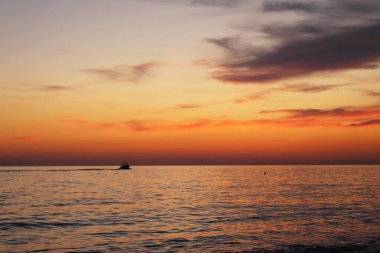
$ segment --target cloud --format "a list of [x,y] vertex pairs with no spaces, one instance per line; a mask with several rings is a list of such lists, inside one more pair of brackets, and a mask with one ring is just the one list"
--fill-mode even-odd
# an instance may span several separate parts
[[196,104],[182,104],[178,105],[174,108],[177,109],[191,109],[204,107],[206,105]]
[[212,73],[214,78],[222,81],[242,84],[255,83],[268,83],[323,72],[343,71],[348,69],[369,68],[376,68],[376,64],[380,58],[380,2],[365,0],[362,1],[354,0],[308,1],[289,1],[265,1],[263,5],[263,12],[269,15],[276,15],[285,11],[296,15],[298,19],[284,19],[284,14],[281,14],[284,22],[274,25],[269,23],[265,23],[251,27],[248,32],[255,34],[260,33],[275,41],[274,46],[258,48],[253,40],[243,40],[236,36],[228,36],[221,38],[212,38],[207,41],[223,49],[226,53],[224,58],[220,61],[218,69]]
[[60,91],[69,90],[72,88],[68,86],[56,85],[40,85],[38,88],[45,91]]
[[235,100],[235,103],[243,103],[264,99],[268,97],[268,95],[279,92],[292,92],[313,93],[317,93],[330,90],[339,87],[344,86],[346,85],[322,85],[300,84],[293,84],[291,85],[286,85],[282,87],[270,89],[265,91],[258,92],[239,98]]
[[306,123],[310,126],[334,126],[338,127],[347,126],[367,126],[379,124],[378,119],[380,116],[380,106],[376,105],[375,106],[361,107],[345,107],[329,109],[294,109],[272,110],[267,110],[261,111],[261,114],[285,114],[279,119],[283,122],[290,123],[295,120],[299,123]]
[[363,91],[366,95],[374,97],[380,97],[380,92],[374,91]]
[[358,123],[354,123],[347,126],[349,127],[358,127],[365,126],[376,125],[380,125],[380,119],[372,119],[374,120],[370,120]]
[[370,64],[376,63],[380,56],[380,23],[364,28],[357,28],[337,34],[325,36],[305,41],[295,41],[287,43],[269,52],[257,56],[251,59],[243,59],[239,62],[227,62],[223,64],[222,69],[214,73],[214,77],[220,80],[233,82],[246,83],[250,82],[259,83],[276,81],[309,74],[322,71],[333,71],[357,68],[366,68]]
[[264,1],[263,9],[266,11],[313,11],[316,9],[317,5],[315,2],[309,1],[308,2],[304,1],[266,1],[265,3]]
[[297,11],[304,12],[310,14],[317,14],[329,17],[338,17],[343,18],[352,17],[358,15],[365,14],[369,15],[378,13],[380,9],[380,3],[376,1],[370,0],[320,0],[316,1],[296,0],[266,0],[263,5],[263,10],[267,12],[290,11]]
[[211,61],[213,60],[202,58],[204,59],[199,59],[192,62],[193,65],[197,67],[212,67],[214,65],[214,61]]
[[261,111],[262,114],[277,113],[283,113],[287,114],[287,118],[301,118],[314,117],[312,118],[321,117],[336,117],[345,118],[362,116],[366,116],[379,115],[380,113],[380,107],[368,107],[364,108],[336,108],[328,110],[316,109],[295,109],[273,110],[265,110]]
[[233,60],[234,57],[237,57],[236,61],[229,62],[231,63],[237,63],[241,62],[242,59],[249,59],[249,57],[253,55],[258,54],[262,51],[260,48],[256,48],[248,43],[244,42],[241,38],[237,37],[224,37],[220,38],[209,38],[205,41],[213,44],[224,50],[227,54],[228,60]]
[[247,1],[245,0],[143,0],[145,1],[157,3],[165,3],[174,4],[178,3],[185,4],[193,6],[210,7],[217,7],[228,8],[237,6]]
[[239,103],[244,103],[252,101],[260,100],[266,98],[268,94],[270,94],[274,92],[271,90],[268,91],[258,92],[236,99],[235,102],[236,103],[241,104]]
[[239,5],[245,1],[243,0],[191,0],[187,2],[191,3],[189,4],[196,5],[210,7],[224,7],[226,8],[235,6]]
[[297,92],[312,93],[317,93],[330,90],[339,87],[346,86],[344,85],[319,85],[301,84],[295,84],[293,85],[287,85],[283,88],[281,88],[278,90],[287,91]]
[[94,68],[84,69],[83,71],[87,73],[96,75],[102,78],[110,81],[127,82],[139,82],[143,78],[149,75],[153,69],[160,65],[160,63],[154,61],[150,61],[136,65],[116,65],[110,68]]
[[177,123],[150,121],[132,120],[125,122],[125,124],[130,130],[138,132],[145,132],[162,131],[189,130],[196,129],[212,125],[213,121],[209,119],[200,119],[187,123]]
[[84,128],[97,129],[110,129],[115,128],[119,126],[119,123],[115,122],[95,122],[87,119],[81,118],[61,118],[57,120],[65,122]]

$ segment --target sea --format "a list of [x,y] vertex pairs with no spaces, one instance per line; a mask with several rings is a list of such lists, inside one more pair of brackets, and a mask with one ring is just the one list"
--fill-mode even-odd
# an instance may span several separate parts
[[90,166],[0,167],[0,252],[203,252],[257,252],[261,253],[314,252],[380,252],[380,165],[330,166],[326,165],[312,166],[201,166],[132,166],[132,170],[117,170],[117,166]]

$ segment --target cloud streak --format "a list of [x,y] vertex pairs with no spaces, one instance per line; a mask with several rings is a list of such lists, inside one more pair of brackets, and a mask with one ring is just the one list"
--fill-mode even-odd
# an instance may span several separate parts
[[313,93],[317,93],[326,91],[341,87],[346,85],[318,85],[300,84],[296,84],[294,85],[287,85],[284,87],[277,90],[294,92]]
[[109,81],[124,82],[139,82],[145,77],[151,74],[152,70],[160,65],[160,63],[154,61],[150,61],[135,65],[115,65],[110,68],[91,68],[82,70],[86,73],[93,74],[101,78]]
[[346,86],[344,85],[321,85],[301,84],[294,84],[290,85],[286,85],[282,87],[270,89],[265,91],[258,92],[239,98],[235,100],[235,103],[245,103],[253,101],[261,100],[266,98],[271,94],[279,92],[291,92],[312,93],[318,93],[334,89],[339,87]]
[[274,110],[267,110],[261,111],[261,114],[283,113],[287,114],[287,118],[310,118],[308,117],[317,118],[324,118],[328,117],[343,118],[348,118],[364,116],[372,116],[380,114],[380,107],[376,106],[375,107],[359,108],[336,108],[328,110],[316,109],[296,109]]
[[380,92],[374,91],[364,91],[365,94],[372,97],[380,97]]
[[380,125],[380,119],[372,119],[374,120],[370,120],[358,123],[354,123],[347,126],[349,127],[360,127],[374,125]]
[[198,104],[180,104],[176,106],[175,109],[192,109],[204,107],[206,105]]
[[40,90],[47,91],[53,91],[51,92],[60,91],[71,90],[72,88],[70,86],[56,85],[42,85],[38,87]]

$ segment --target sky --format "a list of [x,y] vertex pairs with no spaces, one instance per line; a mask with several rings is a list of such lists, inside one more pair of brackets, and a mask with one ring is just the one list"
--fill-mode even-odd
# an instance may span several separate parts
[[284,0],[37,0],[0,0],[0,165],[112,165],[127,161],[131,164],[148,165],[192,164],[380,164],[380,158],[380,2],[369,0],[320,0],[316,1]]

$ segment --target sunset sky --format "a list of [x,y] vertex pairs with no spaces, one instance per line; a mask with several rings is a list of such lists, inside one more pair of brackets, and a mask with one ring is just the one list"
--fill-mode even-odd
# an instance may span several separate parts
[[380,17],[380,1],[366,0],[271,1],[267,0],[1,0],[0,5],[0,165],[112,165],[127,161],[133,164],[299,164],[380,163]]

